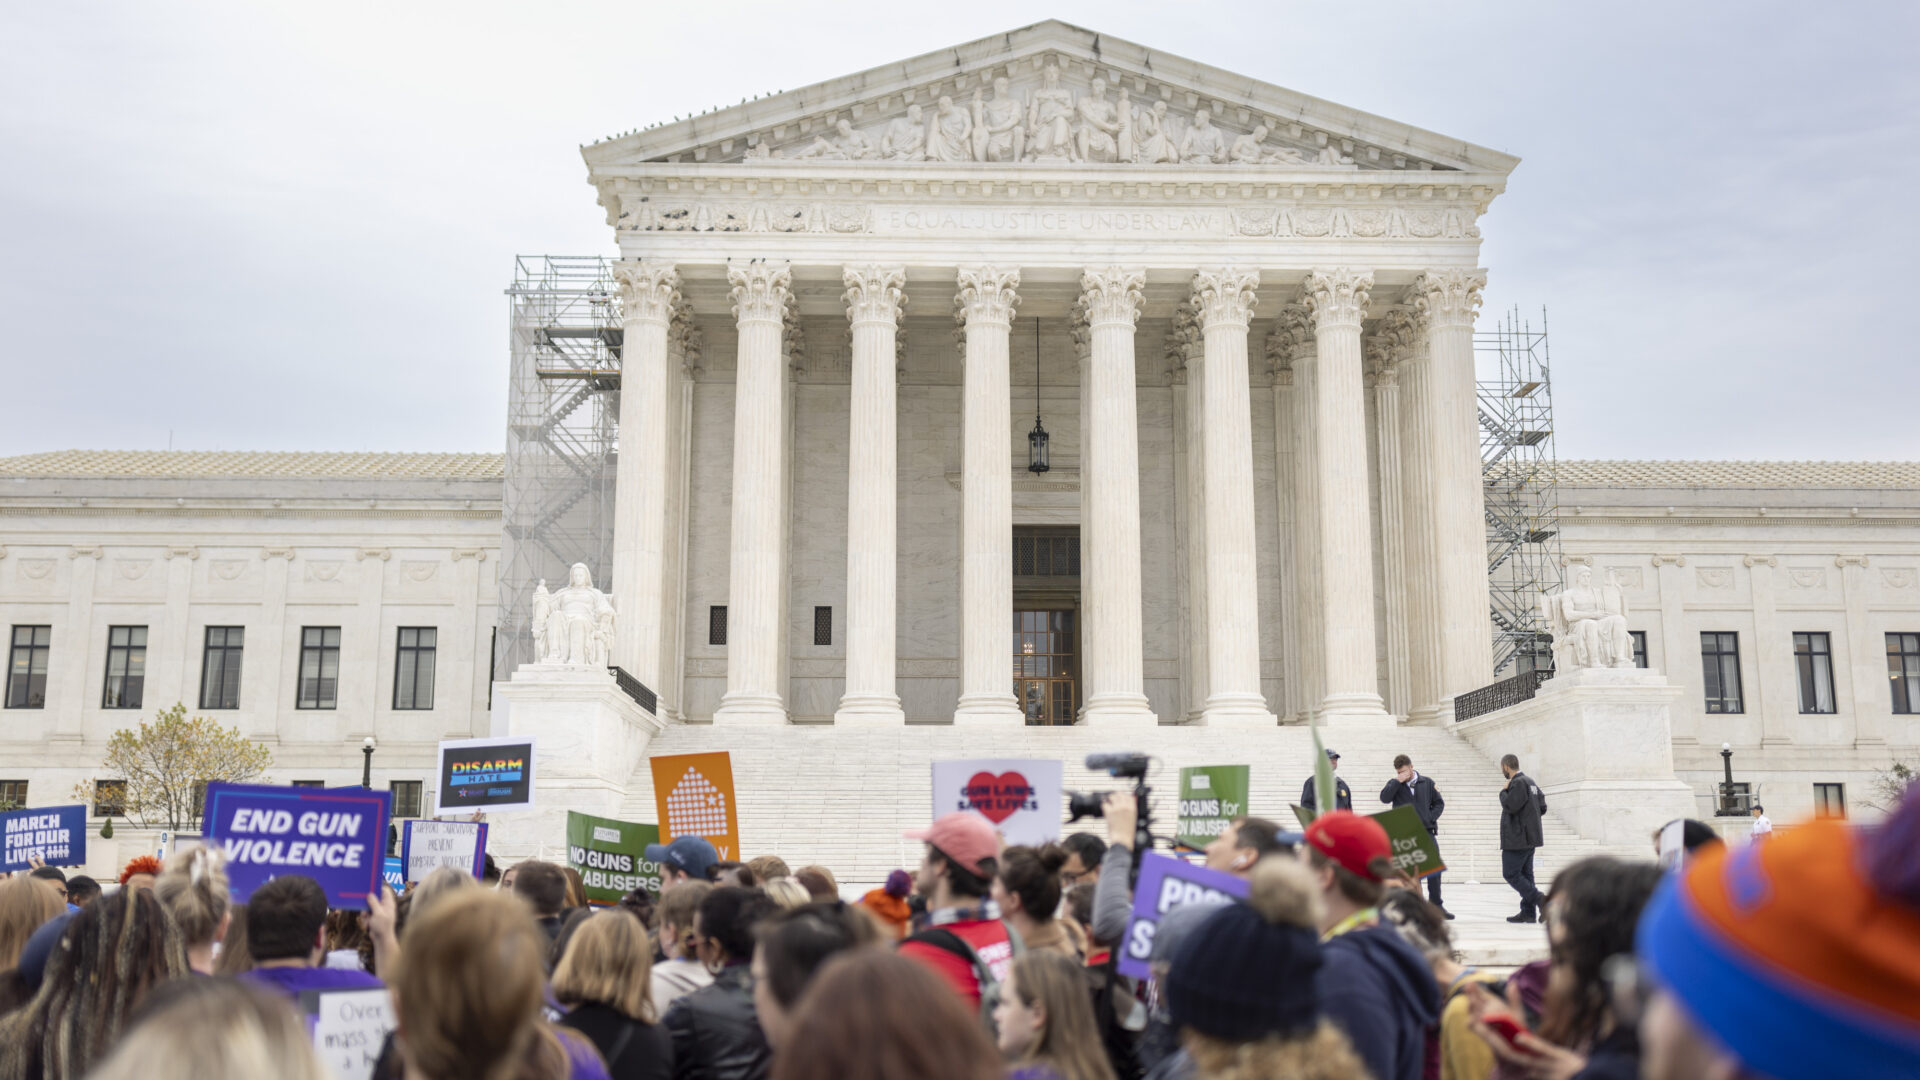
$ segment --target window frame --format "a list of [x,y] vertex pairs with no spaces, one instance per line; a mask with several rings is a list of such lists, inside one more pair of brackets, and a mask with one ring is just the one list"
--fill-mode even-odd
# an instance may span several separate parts
[[1887,649],[1891,711],[1896,715],[1920,715],[1920,633],[1886,632],[1885,637]]
[[[101,708],[114,710],[141,709],[143,703],[146,653],[148,645],[149,629],[146,625],[109,625],[109,631],[101,697]],[[127,632],[125,642],[115,642],[121,631]],[[137,650],[139,674],[133,673]],[[121,670],[115,675],[116,658],[121,661]],[[120,680],[118,697],[115,696],[116,677]],[[138,631],[138,643],[132,640]]]
[[1635,631],[1629,630],[1629,634],[1634,664],[1638,669],[1649,669],[1649,660],[1647,640],[1647,631]]
[[[240,709],[242,672],[244,667],[245,625],[204,626],[202,669],[199,709],[205,711]],[[217,670],[213,662],[216,656],[220,659]],[[220,643],[213,641],[217,631],[220,636]],[[209,685],[217,678],[218,686]],[[209,691],[218,690],[217,697]],[[232,691],[229,699],[226,690]]]
[[[389,781],[391,819],[420,818],[424,811],[424,781],[416,779],[398,779]],[[402,813],[402,788],[410,789],[410,797],[412,801],[412,813]]]
[[[1819,818],[1835,818],[1844,819],[1848,816],[1844,782],[1815,782],[1813,786],[1814,792],[1814,817]],[[1836,802],[1838,813],[1834,812]]]
[[[101,817],[126,817],[126,801],[127,781],[122,779],[95,779],[91,804],[92,816]],[[103,799],[103,794],[117,788],[119,800],[110,802]]]
[[30,781],[26,779],[0,779],[0,808],[10,805],[15,808],[27,808]]
[[833,642],[833,610],[831,606],[817,605],[814,609],[813,642],[814,646],[831,646]]
[[[339,658],[341,643],[341,626],[302,626],[301,632],[300,654],[296,677],[296,710],[337,711],[339,695]],[[308,675],[309,656],[313,659],[314,674]],[[327,674],[329,659],[332,671],[331,680]],[[322,694],[323,688],[332,690],[330,695]],[[313,694],[308,694],[310,681]]]
[[[1804,715],[1830,715],[1838,713],[1833,673],[1831,637],[1830,632],[1808,631],[1792,632],[1797,681],[1799,714]],[[1820,692],[1824,678],[1825,708],[1821,708]]]
[[[40,710],[45,708],[50,664],[51,624],[16,624],[11,627],[6,679],[5,707],[9,709],[23,709]],[[36,698],[34,680],[37,676],[39,683]],[[18,670],[24,657],[25,671]],[[27,634],[22,641],[22,631]]]
[[[1719,715],[1744,715],[1744,692],[1739,653],[1739,633],[1735,631],[1701,631],[1701,650],[1703,669],[1703,698],[1705,713]],[[1726,693],[1729,665],[1731,670],[1732,693],[1731,697]],[[1720,692],[1714,693],[1716,685]]]
[[[434,707],[435,683],[437,675],[437,627],[398,627],[396,635],[396,645],[392,707],[396,711],[431,711]],[[407,702],[403,704],[402,687],[410,682]],[[425,703],[421,704],[421,684],[424,677],[425,685]],[[411,680],[406,679],[405,672],[411,658]],[[409,633],[414,635],[412,644],[407,643]],[[420,643],[423,634],[428,636],[425,644]]]
[[708,644],[712,646],[726,646],[728,642],[728,612],[727,605],[711,605],[709,611]]

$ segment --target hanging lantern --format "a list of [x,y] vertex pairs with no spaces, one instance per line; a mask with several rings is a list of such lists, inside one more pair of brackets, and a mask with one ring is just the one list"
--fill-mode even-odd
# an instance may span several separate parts
[[1035,395],[1036,423],[1029,435],[1029,471],[1037,474],[1048,472],[1050,468],[1050,436],[1042,424],[1040,412],[1040,334],[1039,319],[1035,318],[1035,368],[1036,384]]

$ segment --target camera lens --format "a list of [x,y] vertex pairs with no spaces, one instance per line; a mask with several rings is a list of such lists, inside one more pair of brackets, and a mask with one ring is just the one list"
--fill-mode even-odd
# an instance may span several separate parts
[[1068,792],[1068,808],[1070,819],[1076,821],[1086,817],[1103,818],[1105,793]]

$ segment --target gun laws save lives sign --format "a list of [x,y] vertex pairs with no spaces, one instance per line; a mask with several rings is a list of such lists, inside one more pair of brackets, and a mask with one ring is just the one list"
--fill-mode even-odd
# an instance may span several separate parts
[[1062,761],[1044,759],[971,759],[932,762],[932,815],[934,819],[956,811],[971,811],[981,815],[994,826],[1008,845],[1036,845],[1059,839],[1064,814]]

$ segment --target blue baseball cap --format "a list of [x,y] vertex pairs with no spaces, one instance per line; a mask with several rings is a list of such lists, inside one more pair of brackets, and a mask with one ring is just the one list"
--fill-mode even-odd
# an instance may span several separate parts
[[681,836],[666,844],[648,844],[644,852],[646,860],[683,871],[696,880],[707,880],[711,868],[718,860],[716,849],[708,840],[697,836]]

